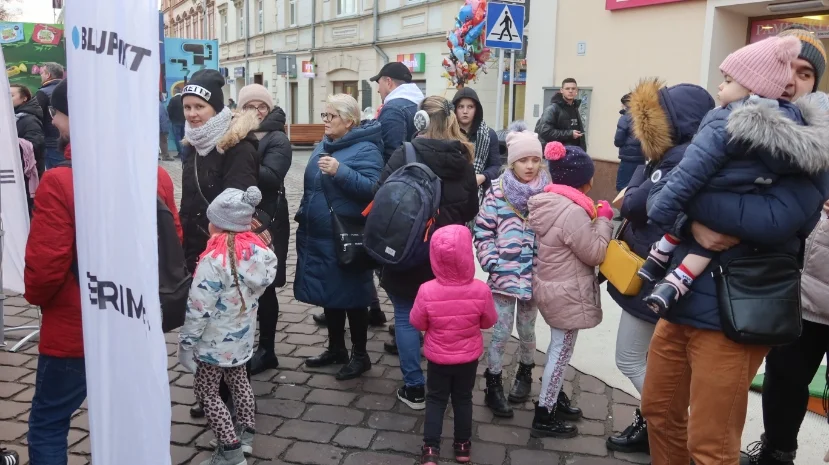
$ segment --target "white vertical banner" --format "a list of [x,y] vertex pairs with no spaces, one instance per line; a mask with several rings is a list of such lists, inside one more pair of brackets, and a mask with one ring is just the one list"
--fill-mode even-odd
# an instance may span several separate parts
[[170,465],[171,412],[166,345],[162,332],[158,284],[158,264],[156,214],[157,161],[159,128],[158,107],[159,84],[158,0],[73,0],[66,5],[68,83],[78,255],[89,410],[92,460],[93,465]]
[[[25,249],[29,231],[28,207],[24,183],[26,182],[23,172],[13,107],[10,95],[10,85],[7,76],[0,77],[0,219],[2,223],[0,228],[4,232],[0,246],[2,253],[2,288],[23,294],[25,285],[23,280]],[[5,69],[5,58],[0,48],[0,68]]]

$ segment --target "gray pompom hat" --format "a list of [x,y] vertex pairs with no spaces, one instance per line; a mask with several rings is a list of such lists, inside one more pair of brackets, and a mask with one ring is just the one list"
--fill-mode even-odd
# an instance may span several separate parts
[[225,190],[212,201],[207,210],[207,216],[211,224],[220,229],[232,232],[243,232],[250,231],[252,218],[256,207],[262,199],[261,191],[255,186],[251,186],[245,191],[233,188],[229,188]]

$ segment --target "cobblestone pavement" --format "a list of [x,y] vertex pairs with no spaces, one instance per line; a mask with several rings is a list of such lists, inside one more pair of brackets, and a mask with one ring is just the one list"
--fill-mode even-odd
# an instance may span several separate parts
[[[415,412],[396,399],[395,391],[402,382],[398,357],[383,353],[383,342],[391,340],[386,328],[369,330],[368,348],[374,368],[359,379],[343,382],[334,380],[335,368],[311,369],[303,366],[304,358],[322,353],[327,337],[326,330],[314,325],[310,315],[321,310],[294,300],[292,290],[296,253],[292,251],[289,255],[288,285],[278,292],[280,307],[276,349],[280,364],[279,368],[253,377],[252,383],[257,399],[256,436],[253,456],[247,462],[252,465],[312,464],[317,465],[412,465],[416,463],[422,439],[423,412]],[[571,369],[567,371],[564,389],[584,412],[584,419],[578,423],[580,436],[568,440],[530,438],[533,403],[517,405],[513,419],[495,418],[484,405],[483,377],[473,396],[474,414],[472,462],[477,465],[615,465],[650,462],[646,455],[611,453],[605,447],[605,436],[628,426],[637,401],[623,392],[609,387],[597,379]],[[28,463],[26,444],[27,420],[34,389],[37,347],[32,343],[20,353],[0,352],[0,444],[20,452],[24,464]],[[188,410],[195,402],[192,390],[193,377],[178,364],[176,354],[177,334],[167,334],[172,410],[171,451],[173,464],[198,464],[209,457],[208,442],[214,437],[203,419],[191,419]],[[69,465],[81,465],[89,463],[89,424],[85,404],[71,421]],[[6,325],[28,325],[37,317],[36,310],[17,295],[6,300]],[[287,181],[288,197],[293,213],[299,204],[306,153],[297,153]],[[451,405],[445,422],[441,464],[453,463],[451,441]],[[513,381],[517,343],[513,341],[507,344],[505,385]],[[177,162],[164,162],[175,182],[178,196],[181,168]],[[545,356],[538,352],[533,379],[540,378]],[[381,293],[384,309],[390,321],[393,313],[387,297]],[[21,337],[21,333],[9,333],[9,343]],[[540,387],[537,381],[533,386],[533,395],[537,396]]]

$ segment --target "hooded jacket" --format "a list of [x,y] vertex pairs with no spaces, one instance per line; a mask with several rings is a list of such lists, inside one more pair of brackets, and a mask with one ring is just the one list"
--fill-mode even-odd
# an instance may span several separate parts
[[31,99],[14,109],[16,121],[16,126],[18,137],[26,140],[32,143],[38,168],[38,173],[42,175],[45,167],[44,163],[45,145],[45,135],[42,120],[43,117],[41,108],[35,99]]
[[651,191],[651,197],[655,196],[648,208],[648,218],[670,232],[692,198],[702,190],[725,190],[737,193],[755,193],[777,181],[783,176],[804,173],[814,175],[829,169],[829,154],[825,150],[829,148],[829,117],[803,97],[796,103],[755,98],[750,98],[709,112],[681,161],[666,179],[664,187],[658,193]]
[[829,268],[827,264],[829,260],[829,219],[822,214],[820,220],[806,242],[804,267],[801,278],[801,287],[803,319],[812,322],[829,326]]
[[[38,349],[40,354],[65,358],[78,358],[84,356],[80,290],[77,276],[71,269],[77,255],[75,245],[75,217],[73,179],[71,168],[67,166],[58,166],[47,171],[41,180],[35,199],[35,206],[26,247],[24,277],[25,289],[24,298],[31,304],[40,306],[42,316]],[[178,221],[173,194],[172,180],[160,166],[158,172],[158,195],[173,213],[174,221]],[[71,160],[71,146],[67,146],[64,154],[66,160]]]
[[178,335],[183,348],[193,350],[197,359],[201,362],[220,367],[231,367],[243,365],[252,357],[253,351],[259,298],[274,279],[276,270],[276,255],[269,249],[255,244],[256,235],[250,233],[236,235],[236,270],[238,277],[234,278],[228,255],[227,234],[219,234],[211,237],[205,252],[198,263],[189,294],[185,322]]
[[408,83],[399,86],[386,96],[377,119],[382,126],[382,139],[384,147],[383,158],[384,163],[388,163],[389,158],[405,142],[411,141],[416,132],[413,121],[420,104],[424,99],[424,95],[417,85],[413,83]]
[[571,103],[567,103],[564,99],[562,93],[555,93],[550,104],[544,111],[541,117],[536,124],[535,131],[538,135],[543,147],[548,143],[554,141],[558,141],[565,145],[574,145],[586,150],[586,134],[578,139],[573,137],[573,130],[584,132],[584,125],[579,110],[581,103],[581,99],[576,99]]
[[[306,166],[304,177],[304,193],[295,219],[299,224],[296,235],[297,265],[293,289],[295,298],[299,301],[326,308],[341,309],[365,308],[369,306],[374,285],[372,270],[357,271],[340,267],[337,263],[329,205],[340,218],[362,219],[362,212],[373,198],[374,188],[382,168],[382,154],[383,144],[380,124],[375,120],[366,120],[334,142],[326,137],[316,148]],[[328,153],[339,162],[339,168],[334,176],[322,173],[317,164],[322,152]]]
[[[182,177],[181,220],[184,236],[184,245],[185,255],[189,271],[194,272],[198,258],[205,249],[209,238],[206,211],[209,203],[227,188],[236,188],[244,191],[249,187],[257,185],[259,168],[258,141],[252,132],[260,123],[253,112],[234,116],[227,132],[219,141],[214,149],[205,156],[199,156],[196,151],[189,148],[191,155],[187,157],[182,166]],[[182,142],[189,147],[189,143],[186,139]]]
[[641,164],[645,162],[645,158],[642,152],[640,141],[633,134],[631,117],[625,110],[621,110],[621,115],[618,121],[614,140],[614,144],[619,150],[618,158],[623,162],[628,162]]
[[596,207],[592,200],[580,191],[569,186],[553,184],[545,188],[546,192],[529,198],[529,221],[538,238],[538,248],[533,280],[533,298],[547,324],[556,329],[569,330],[587,329],[597,326],[602,319],[600,291],[595,268],[604,261],[607,248],[613,229],[611,221],[603,217],[596,217]]
[[469,252],[472,246],[471,234],[465,226],[450,225],[438,230],[433,235],[430,246],[430,261],[436,278],[423,284],[420,288],[409,317],[411,325],[420,331],[425,331],[424,342],[424,355],[431,362],[446,365],[464,364],[477,360],[483,352],[483,338],[480,330],[492,328],[498,318],[491,292],[485,284],[475,279],[475,260]]
[[[659,80],[645,80],[640,82],[631,94],[630,108],[631,126],[634,135],[640,142],[646,164],[637,168],[628,185],[620,211],[626,225],[621,231],[621,238],[639,257],[646,257],[651,244],[657,241],[665,233],[660,228],[647,222],[647,200],[652,187],[678,164],[705,115],[714,107],[715,103],[708,91],[697,85],[681,84],[665,88]],[[624,296],[609,283],[607,287],[610,295],[627,313],[654,324],[658,321],[657,315],[646,306],[642,299],[652,291],[652,285],[645,285],[637,296]]]
[[[456,108],[461,99],[467,98],[473,101],[476,107],[475,113],[472,124],[468,133],[464,132],[470,142],[475,144],[475,155],[476,159],[473,165],[483,167],[480,171],[476,168],[476,175],[481,174],[486,177],[486,181],[481,185],[480,189],[482,193],[486,191],[491,184],[492,180],[498,177],[501,168],[505,161],[501,156],[498,137],[494,129],[489,128],[486,137],[480,137],[479,132],[484,116],[484,111],[479,98],[475,90],[469,87],[466,87],[456,92],[452,102]],[[479,157],[486,159],[478,160]]]
[[277,275],[274,284],[278,287],[284,286],[286,282],[286,265],[290,232],[289,214],[284,182],[292,162],[292,150],[290,142],[285,132],[286,115],[280,107],[275,107],[260,124],[255,134],[259,138],[258,151],[260,160],[258,185],[262,193],[263,199],[257,207],[265,212],[272,218],[271,231],[274,249],[278,259]]
[[[466,224],[478,214],[478,191],[474,170],[464,147],[460,141],[438,140],[419,137],[412,141],[418,162],[426,164],[442,181],[441,199],[436,224],[437,228],[452,224]],[[435,278],[428,262],[403,271],[383,268],[380,281],[382,286],[388,293],[407,299],[414,300],[421,284]],[[396,151],[381,173],[375,192],[393,172],[406,164],[404,147]]]

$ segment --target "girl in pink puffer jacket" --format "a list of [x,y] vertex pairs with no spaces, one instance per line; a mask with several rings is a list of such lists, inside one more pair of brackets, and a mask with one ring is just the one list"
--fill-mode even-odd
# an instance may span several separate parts
[[410,324],[424,333],[424,354],[428,361],[427,376],[426,415],[424,427],[424,445],[422,449],[421,464],[437,465],[445,410],[451,394],[455,418],[454,449],[457,462],[469,462],[472,430],[472,394],[475,383],[478,360],[483,352],[483,340],[481,329],[491,328],[498,318],[490,289],[486,284],[475,279],[475,266],[472,254],[472,236],[467,226],[451,225],[438,229],[431,238],[430,259],[435,278],[421,285],[410,314]]
[[607,201],[600,201],[598,206],[586,195],[593,183],[594,166],[592,160],[580,147],[551,142],[545,148],[545,156],[549,161],[552,183],[543,192],[529,199],[529,222],[536,234],[538,245],[533,275],[533,296],[541,314],[551,329],[551,338],[537,406],[531,432],[532,437],[572,438],[579,433],[573,424],[564,423],[562,419],[576,419],[580,411],[565,406],[567,411],[557,404],[558,395],[562,387],[565,370],[572,356],[578,330],[596,327],[602,320],[599,287],[595,268],[603,262],[612,233],[612,209]]

